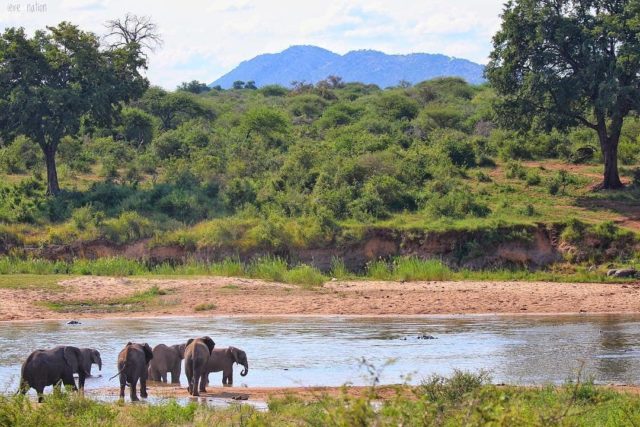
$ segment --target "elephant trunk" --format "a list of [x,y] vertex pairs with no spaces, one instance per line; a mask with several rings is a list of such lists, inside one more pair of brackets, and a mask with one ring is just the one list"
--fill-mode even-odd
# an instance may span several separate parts
[[248,368],[249,370],[248,363],[247,361],[243,366],[244,366],[244,368],[241,372],[240,375],[242,376],[246,376],[248,373]]

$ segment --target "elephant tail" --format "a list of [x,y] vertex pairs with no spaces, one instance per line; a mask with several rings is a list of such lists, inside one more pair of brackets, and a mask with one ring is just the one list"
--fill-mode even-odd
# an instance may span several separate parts
[[109,378],[109,381],[115,378],[121,374],[126,368],[126,363],[127,362],[123,363],[122,368],[113,376]]

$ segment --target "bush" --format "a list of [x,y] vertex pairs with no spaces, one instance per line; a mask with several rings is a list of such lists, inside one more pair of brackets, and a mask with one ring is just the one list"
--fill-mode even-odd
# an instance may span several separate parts
[[18,136],[8,146],[0,148],[0,171],[12,174],[24,173],[30,170],[37,169],[42,169],[44,165],[44,159],[41,148],[34,142],[30,139],[24,136]]
[[121,244],[138,240],[152,235],[155,228],[150,220],[146,219],[136,212],[123,212],[119,217],[111,219],[105,220],[101,226],[101,230],[106,239]]
[[419,388],[419,392],[425,395],[428,400],[435,402],[451,402],[455,403],[459,402],[468,394],[491,382],[488,372],[482,371],[475,373],[454,369],[452,377],[447,378],[437,375],[433,375],[422,382]]
[[505,169],[505,176],[509,179],[518,179],[525,180],[527,177],[527,172],[520,162],[511,161],[506,164]]
[[427,212],[433,217],[446,217],[460,219],[470,216],[475,217],[485,217],[492,212],[487,205],[476,200],[471,191],[457,189],[440,196],[434,196],[429,199],[426,206]]
[[540,174],[536,171],[532,169],[529,169],[526,173],[526,175],[525,180],[527,185],[532,186],[536,186],[540,184],[541,183],[541,179]]

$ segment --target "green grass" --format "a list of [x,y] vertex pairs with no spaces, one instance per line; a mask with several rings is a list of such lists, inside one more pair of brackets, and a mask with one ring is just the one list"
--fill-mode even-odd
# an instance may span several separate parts
[[0,275],[0,289],[41,289],[51,291],[60,291],[64,288],[58,284],[60,280],[67,279],[69,276],[57,275],[27,274],[12,274],[8,275]]
[[[144,311],[148,307],[162,304],[157,298],[161,296],[167,295],[167,291],[159,288],[155,285],[146,290],[134,293],[129,296],[122,297],[106,300],[88,300],[68,301],[64,300],[52,301],[45,301],[38,303],[42,306],[53,311],[65,313],[104,313]],[[172,304],[169,302],[164,302],[164,304]]]
[[[413,257],[400,257],[387,261],[379,260],[369,264],[364,272],[357,274],[347,270],[342,260],[333,259],[331,271],[325,274],[314,267],[302,264],[291,266],[280,258],[266,257],[247,264],[231,259],[216,263],[188,261],[181,265],[165,264],[151,266],[143,262],[118,258],[107,258],[95,260],[79,260],[69,263],[54,262],[42,260],[15,260],[17,268],[8,267],[3,270],[10,273],[0,273],[0,288],[26,289],[33,288],[60,290],[58,281],[81,273],[108,276],[151,277],[158,278],[185,278],[200,276],[244,277],[297,285],[311,288],[320,286],[332,278],[343,280],[420,281],[460,281],[464,280],[495,281],[601,282],[624,283],[633,280],[606,277],[606,267],[593,270],[583,265],[561,264],[542,270],[528,270],[523,268],[474,270],[466,269],[452,269],[439,260],[430,259],[424,260]],[[117,300],[111,306],[138,304],[138,300],[124,301]],[[0,265],[10,266],[13,260],[8,258],[0,258]],[[237,285],[227,285],[224,289],[238,289]],[[81,303],[88,306],[94,305],[88,301]],[[66,270],[67,275],[59,274]]]
[[346,387],[338,397],[330,397],[320,393],[310,401],[292,395],[268,401],[268,411],[262,412],[247,405],[235,405],[225,409],[215,408],[193,402],[182,406],[173,401],[156,404],[137,405],[117,403],[103,403],[80,397],[74,393],[55,392],[46,396],[43,404],[37,404],[22,396],[0,396],[0,425],[15,426],[67,425],[74,426],[96,425],[105,426],[227,426],[336,426],[340,427],[363,426],[447,426],[599,426],[608,427],[627,426],[632,427],[640,424],[640,396],[618,392],[588,383],[568,383],[562,386],[530,387],[497,386],[489,384],[485,375],[457,371],[449,378],[433,376],[417,387],[397,386],[385,400],[380,400],[376,386],[358,395],[350,395]]

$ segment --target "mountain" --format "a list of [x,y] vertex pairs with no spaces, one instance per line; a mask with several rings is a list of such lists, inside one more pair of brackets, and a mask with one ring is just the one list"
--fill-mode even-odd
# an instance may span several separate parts
[[325,49],[314,46],[293,46],[281,52],[273,54],[263,54],[241,63],[234,69],[213,82],[211,86],[219,85],[225,88],[231,87],[234,81],[255,81],[257,86],[276,84],[288,87],[292,81],[302,81],[314,83],[331,75],[341,76],[346,83],[355,81],[376,84],[381,87],[393,86],[404,80],[415,83],[437,77],[454,76],[464,78],[467,82],[475,84],[484,82],[483,74],[484,66],[464,59],[454,58],[439,54],[416,53],[405,55],[391,55],[373,50],[359,50],[340,55]]

